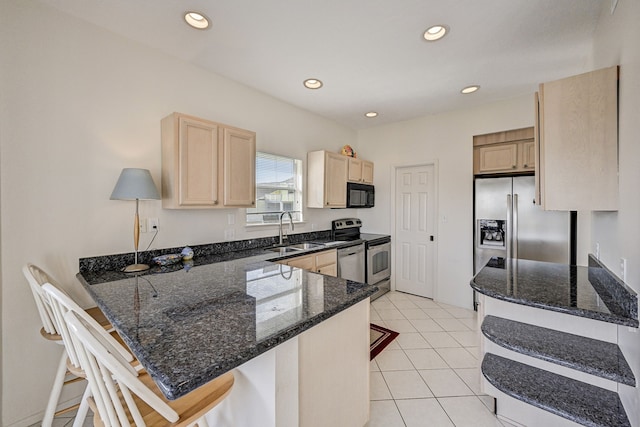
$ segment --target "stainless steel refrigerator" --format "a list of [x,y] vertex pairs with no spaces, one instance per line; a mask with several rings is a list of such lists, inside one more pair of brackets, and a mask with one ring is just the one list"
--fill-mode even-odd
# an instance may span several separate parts
[[545,211],[534,203],[535,181],[533,176],[516,176],[518,177],[475,178],[474,259],[474,274],[484,267],[491,257],[514,258],[569,264],[571,260],[571,237],[572,221],[570,212],[558,211]]

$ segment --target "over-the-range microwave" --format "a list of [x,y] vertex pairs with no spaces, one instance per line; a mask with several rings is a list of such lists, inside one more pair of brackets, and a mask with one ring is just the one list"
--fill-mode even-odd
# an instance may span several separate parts
[[347,208],[369,208],[374,207],[375,199],[375,193],[374,186],[372,185],[357,183],[347,183]]

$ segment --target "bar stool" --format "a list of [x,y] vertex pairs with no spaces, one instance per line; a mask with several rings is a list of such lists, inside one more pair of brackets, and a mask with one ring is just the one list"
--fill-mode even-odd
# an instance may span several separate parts
[[[54,314],[42,289],[42,285],[49,283],[61,290],[58,283],[47,273],[44,270],[33,264],[27,263],[22,270],[33,294],[42,325],[40,332],[43,337],[48,340],[60,345],[64,345],[63,339],[59,332]],[[63,386],[84,379],[74,374],[73,378],[66,380],[68,372],[67,365],[67,355],[66,351],[62,353],[42,422],[43,427],[51,427],[54,417],[72,410],[79,408],[77,419],[80,417],[80,410],[85,411],[82,417],[86,416],[86,409],[77,404],[56,412],[56,410]],[[86,310],[87,314],[97,321],[104,329],[113,329],[99,308],[94,307]]]
[[137,426],[190,426],[196,423],[202,427],[207,426],[205,415],[229,394],[234,382],[233,374],[228,372],[180,398],[170,401],[164,397],[149,375],[144,371],[138,372],[122,359],[111,347],[94,324],[70,310],[65,317],[75,349],[80,358],[80,362],[86,373],[93,395],[88,401],[94,412],[94,426],[104,426],[108,427],[133,424]]

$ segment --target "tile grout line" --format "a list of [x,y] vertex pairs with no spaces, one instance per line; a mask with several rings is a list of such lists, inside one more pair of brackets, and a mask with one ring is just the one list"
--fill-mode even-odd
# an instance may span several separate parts
[[[386,300],[383,308],[378,308],[372,307],[383,322],[397,320],[408,320],[414,331],[405,333],[417,333],[433,351],[443,360],[447,368],[442,368],[453,372],[455,376],[471,393],[470,395],[457,395],[437,397],[416,366],[413,360],[409,357],[405,348],[398,341],[395,350],[400,349],[402,353],[409,361],[413,369],[403,369],[399,370],[383,371],[376,361],[376,366],[380,372],[386,386],[399,416],[405,426],[407,426],[407,422],[398,405],[398,401],[405,400],[419,400],[428,398],[402,398],[398,399],[394,398],[384,373],[401,371],[416,372],[438,403],[440,408],[454,426],[456,425],[449,414],[445,409],[441,402],[441,398],[475,398],[487,411],[491,412],[486,406],[480,396],[486,396],[475,391],[470,384],[465,381],[456,369],[478,369],[478,359],[476,356],[476,352],[471,350],[478,347],[479,343],[472,341],[457,339],[452,333],[459,332],[469,332],[473,333],[477,336],[478,332],[477,325],[477,320],[472,316],[457,317],[454,313],[449,312],[446,307],[438,306],[444,311],[452,317],[432,318],[426,310],[427,309],[417,305],[410,299],[395,298]],[[430,320],[436,323],[442,330],[457,346],[455,347],[434,347],[431,343],[413,323],[412,320]],[[464,349],[464,353],[471,357],[475,362],[472,368],[467,367],[455,368],[451,364],[438,350],[449,348]],[[437,320],[439,319],[454,319],[466,328],[459,331],[451,331],[447,330]],[[402,319],[383,319],[378,310],[386,310],[388,309],[398,311]],[[418,309],[426,315],[426,319],[409,319],[403,310],[412,310]],[[416,307],[406,307],[402,308],[395,305],[394,301],[411,301]],[[418,348],[414,350],[427,350],[424,348]],[[475,323],[474,327],[468,326]],[[462,319],[469,319],[466,322]],[[501,425],[500,420],[496,419]],[[441,323],[447,323],[446,320]],[[440,368],[432,368],[436,370]]]

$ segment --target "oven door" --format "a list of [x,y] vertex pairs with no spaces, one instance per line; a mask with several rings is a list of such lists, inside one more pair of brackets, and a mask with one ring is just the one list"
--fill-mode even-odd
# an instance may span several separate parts
[[370,246],[367,248],[367,275],[366,280],[367,284],[375,284],[390,277],[391,273],[390,260],[390,256],[391,242]]

